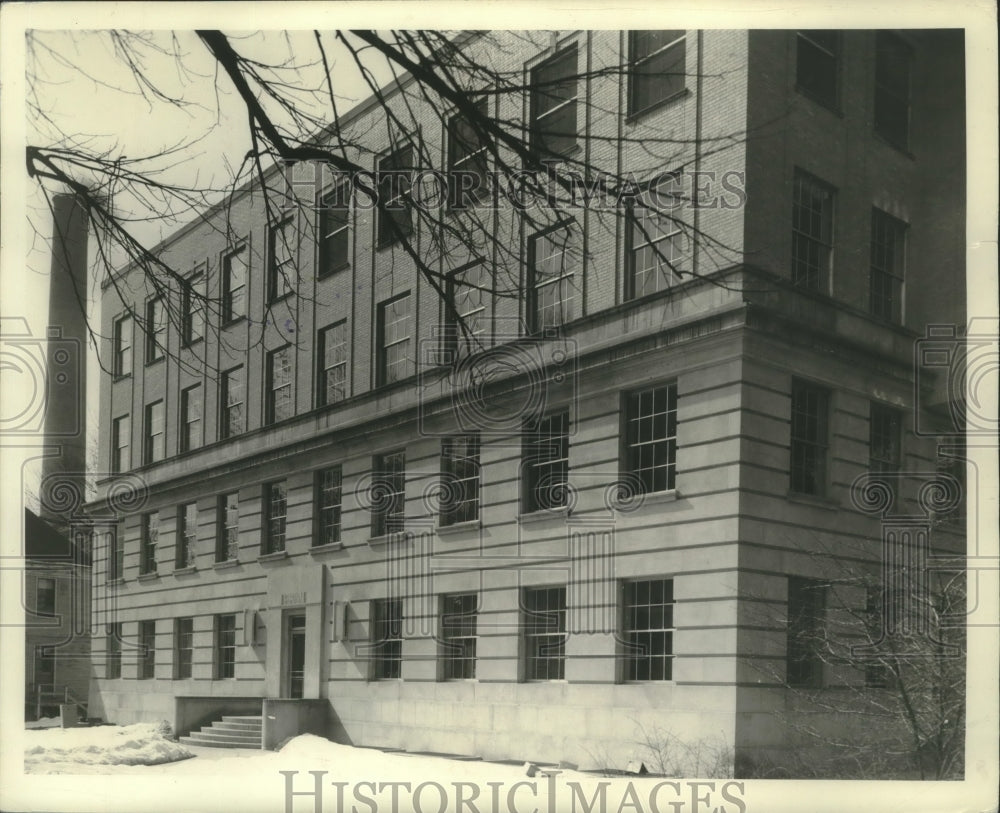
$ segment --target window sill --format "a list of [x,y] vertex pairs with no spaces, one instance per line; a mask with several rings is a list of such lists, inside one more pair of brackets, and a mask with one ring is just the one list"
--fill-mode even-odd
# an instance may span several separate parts
[[193,565],[183,567],[175,568],[172,575],[187,575],[195,573],[197,571],[197,567]]
[[106,584],[110,587],[117,587],[125,584],[125,580],[121,577],[115,577],[108,580]]
[[221,325],[221,329],[226,329],[237,325],[242,322],[246,321],[247,317],[242,315],[226,320],[224,320]]
[[287,551],[283,550],[264,554],[260,554],[257,558],[257,562],[262,564],[280,561],[289,558]]
[[796,84],[794,89],[800,95],[840,118],[845,117],[839,105],[836,101],[831,104],[829,100],[825,100],[806,89]]
[[898,144],[882,134],[873,126],[873,133],[875,140],[890,148],[896,152],[912,161],[917,160],[914,155],[906,146]]
[[652,113],[688,97],[692,95],[692,92],[686,87],[647,107],[637,111],[628,113],[625,119],[625,125],[631,125],[636,123],[641,119]]
[[317,280],[324,280],[329,278],[339,272],[350,269],[352,263],[348,262],[345,262],[327,270],[317,276]]
[[369,537],[367,541],[369,545],[384,545],[396,541],[403,541],[409,534],[404,530],[378,535],[373,535]]
[[155,359],[146,359],[143,365],[147,368],[152,367],[160,363],[165,361],[166,356],[165,355]]
[[131,372],[127,373],[123,373],[114,375],[112,379],[112,383],[116,384],[127,380],[131,378],[132,376]]
[[546,520],[564,519],[569,516],[571,512],[569,506],[561,506],[561,507],[549,509],[540,509],[527,513],[518,514],[518,520],[519,524],[524,524],[538,522]]
[[438,525],[437,529],[438,535],[458,535],[475,531],[479,531],[482,527],[481,520],[477,519],[444,525]]
[[340,551],[344,549],[344,545],[343,542],[334,542],[310,547],[309,553],[316,555]]
[[791,502],[825,509],[826,510],[839,510],[840,506],[838,502],[828,497],[801,493],[789,491],[786,498]]
[[182,343],[182,349],[193,349],[198,345],[204,342],[203,337],[198,337],[193,339],[187,340]]
[[240,562],[238,559],[227,559],[229,560],[218,561],[214,563],[213,568],[214,570],[219,571],[233,568],[239,566]]
[[[645,505],[675,502],[680,496],[678,490],[675,488],[670,490],[642,493],[632,498],[636,503],[634,508],[628,507],[618,508],[619,511],[627,512],[635,508],[639,508]],[[631,500],[628,499],[622,502],[627,506]]]
[[270,297],[266,303],[268,307],[278,304],[285,300],[289,299],[292,295],[293,291],[289,291],[280,295]]
[[154,581],[159,579],[159,573],[155,571],[151,571],[153,572],[142,573],[138,575],[137,580],[140,582],[149,582]]

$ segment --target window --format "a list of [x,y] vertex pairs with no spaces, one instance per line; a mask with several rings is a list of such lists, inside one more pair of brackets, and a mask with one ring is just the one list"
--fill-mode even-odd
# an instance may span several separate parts
[[148,574],[157,572],[157,561],[156,557],[159,526],[159,518],[156,512],[143,514],[141,518],[140,541],[140,574]]
[[285,296],[293,291],[295,279],[295,273],[292,240],[292,223],[290,219],[271,227],[268,236],[268,301],[272,302]]
[[264,526],[263,555],[285,551],[286,537],[287,503],[287,485],[283,480],[265,485],[264,490]]
[[[481,260],[452,272],[447,278],[447,296],[454,309],[445,308],[445,341],[447,349],[455,353],[470,353],[480,349],[482,340],[477,338],[484,334],[488,326],[487,301],[492,289],[492,280]],[[449,362],[454,361],[454,355],[448,357]]]
[[401,678],[402,630],[402,599],[381,599],[371,601],[370,639],[372,644],[372,677],[376,680],[397,679]]
[[[868,586],[866,596],[866,614],[865,618],[867,637],[866,645],[876,649],[882,638],[884,622],[886,614],[883,604],[886,592],[879,586]],[[865,663],[865,686],[872,688],[884,688],[889,686],[890,673],[885,662],[877,655],[873,655],[870,660]]]
[[165,357],[166,345],[166,333],[167,329],[165,305],[162,297],[157,297],[148,301],[146,305],[146,319],[145,330],[146,334],[145,353],[145,360],[147,364],[157,361]]
[[637,475],[641,481],[645,494],[675,489],[677,442],[677,387],[675,383],[626,394],[625,473]]
[[190,345],[204,338],[206,295],[206,284],[205,267],[203,266],[194,271],[185,281],[183,292],[184,311],[183,316],[183,341],[185,345]]
[[56,611],[56,579],[45,577],[39,577],[36,582],[36,614],[46,616],[54,616]]
[[565,156],[577,146],[577,50],[575,45],[556,55],[532,70],[530,78],[531,96],[531,149],[540,156]]
[[966,439],[961,436],[949,439],[947,447],[939,443],[937,450],[935,470],[945,492],[954,491],[958,498],[950,505],[945,505],[933,512],[935,520],[957,525],[962,525],[966,522],[965,497],[967,493],[966,478],[966,462],[967,458]]
[[529,681],[563,680],[565,671],[566,609],[566,587],[561,587],[525,588],[522,594],[522,626],[524,638],[524,678]]
[[878,31],[876,37],[876,54],[874,120],[875,132],[902,150],[908,146],[910,107],[910,70],[911,52],[909,46],[897,36],[885,31]]
[[413,145],[407,145],[397,149],[380,160],[378,166],[378,190],[380,206],[378,211],[377,224],[378,248],[387,247],[410,235],[413,231],[412,216],[409,199],[413,165]]
[[899,411],[871,401],[870,408],[869,468],[872,473],[897,472],[901,469],[901,417]]
[[829,394],[827,390],[801,381],[794,381],[792,388],[790,464],[790,488],[792,492],[823,496],[826,489],[826,463],[828,440],[828,411]]
[[132,317],[128,313],[115,320],[113,328],[113,372],[116,377],[131,375],[132,363],[132,338],[133,324]]
[[267,423],[275,423],[293,416],[293,397],[292,350],[290,344],[267,353]]
[[815,687],[822,685],[823,669],[821,650],[823,635],[823,624],[826,602],[827,584],[813,579],[797,577],[788,577],[788,611],[786,680],[790,686]]
[[319,347],[317,357],[319,366],[318,375],[318,407],[343,401],[347,396],[347,321],[342,321],[320,330],[318,340]]
[[[456,209],[463,209],[483,198],[487,190],[488,159],[486,141],[478,128],[463,114],[456,114],[449,119],[447,127],[448,139],[448,164],[449,206]],[[472,103],[478,115],[484,118],[489,114],[486,98]]]
[[192,677],[193,648],[193,618],[177,618],[174,622],[174,638],[175,644],[174,659],[175,669],[174,673],[175,679],[186,679]]
[[129,446],[130,442],[130,415],[125,415],[114,419],[112,423],[112,472],[117,473],[128,471],[130,464]]
[[377,386],[385,385],[404,379],[411,373],[412,361],[410,353],[410,325],[411,317],[409,292],[379,304],[377,319]]
[[571,255],[578,247],[575,228],[570,224],[563,224],[531,238],[529,244],[529,314],[532,332],[539,332],[549,327],[558,327],[572,320],[574,316],[574,302],[575,290],[573,276],[573,259]]
[[142,679],[152,679],[155,675],[155,621],[148,620],[139,622],[139,668],[137,678]]
[[477,433],[446,439],[442,443],[441,469],[442,473],[440,524],[446,526],[457,523],[478,520],[479,515],[480,465],[480,439]]
[[239,246],[225,255],[223,262],[223,289],[222,318],[225,323],[233,322],[246,316],[246,297],[247,271],[246,246]]
[[342,470],[340,466],[332,466],[316,473],[317,529],[314,544],[318,546],[339,543],[341,539],[342,521]]
[[198,513],[196,501],[179,506],[178,511],[178,527],[176,557],[175,566],[179,569],[194,567],[196,562],[197,542],[197,529]]
[[526,424],[522,450],[522,464],[523,478],[522,507],[523,513],[562,507],[567,504],[568,492],[568,434],[569,418],[567,410],[537,420],[534,424]]
[[373,504],[372,513],[372,536],[376,537],[403,531],[405,512],[405,451],[399,450],[387,454],[376,456],[373,462],[374,469],[372,491]]
[[163,460],[165,456],[165,423],[164,402],[161,400],[147,405],[145,411],[145,425],[146,429],[145,446],[145,463],[150,464]]
[[216,679],[226,679],[235,677],[236,634],[236,614],[223,614],[215,616],[215,673]]
[[882,211],[872,209],[870,281],[870,312],[877,317],[897,323],[901,321],[905,262],[905,250],[906,224]]
[[322,277],[349,266],[350,186],[345,185],[338,188],[320,201],[319,223],[320,233],[318,268],[318,276]]
[[234,561],[238,560],[239,528],[239,497],[237,492],[219,496],[218,505],[218,528],[216,546],[216,562]]
[[115,581],[124,578],[124,529],[120,522],[115,528],[109,531],[107,535],[109,547],[108,556],[108,570],[107,577],[109,581]]
[[222,378],[222,387],[221,400],[222,412],[220,424],[220,434],[223,439],[231,437],[242,433],[245,429],[244,396],[244,368],[240,366],[224,372]]
[[181,451],[186,452],[198,448],[201,444],[202,394],[201,385],[193,385],[181,391]]
[[794,175],[793,190],[792,275],[794,284],[816,291],[828,291],[831,264],[834,192],[830,187],[798,170]]
[[119,679],[121,676],[121,656],[122,624],[119,622],[107,625],[106,642],[106,654],[105,677],[108,679]]
[[626,299],[635,299],[671,288],[678,282],[690,256],[689,237],[680,221],[670,214],[684,197],[681,187],[681,174],[677,171],[650,188],[644,196],[644,203],[632,202],[627,209]]
[[629,31],[628,49],[629,71],[629,95],[628,114],[634,115],[650,108],[684,90],[686,85],[686,40],[685,31],[670,30]]
[[838,86],[840,39],[840,32],[833,30],[799,30],[796,36],[796,89],[806,94],[827,107],[836,109],[838,98]]
[[478,595],[472,594],[445,595],[441,597],[441,644],[442,680],[474,679],[476,675],[477,613]]
[[673,641],[674,624],[673,619],[673,581],[669,579],[653,579],[624,582],[623,616],[624,680],[629,681],[664,681],[672,679]]

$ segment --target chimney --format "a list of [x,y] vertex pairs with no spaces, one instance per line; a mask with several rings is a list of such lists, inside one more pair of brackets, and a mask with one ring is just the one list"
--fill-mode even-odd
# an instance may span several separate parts
[[[58,527],[65,528],[71,520],[71,515],[85,499],[86,445],[86,366],[87,344],[86,309],[88,289],[87,271],[88,237],[88,219],[85,209],[74,194],[56,194],[51,198],[54,216],[47,339],[47,393],[44,428],[45,443],[59,452],[43,458],[40,516]],[[68,491],[76,492],[71,498]]]

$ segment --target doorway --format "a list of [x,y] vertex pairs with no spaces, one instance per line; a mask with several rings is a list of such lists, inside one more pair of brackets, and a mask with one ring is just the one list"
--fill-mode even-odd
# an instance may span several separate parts
[[286,638],[288,658],[287,663],[286,685],[289,698],[304,698],[305,648],[305,636],[306,618],[304,614],[294,614],[287,617]]

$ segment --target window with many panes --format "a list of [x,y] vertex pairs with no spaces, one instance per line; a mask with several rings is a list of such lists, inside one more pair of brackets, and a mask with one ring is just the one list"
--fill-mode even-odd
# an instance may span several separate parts
[[901,38],[887,31],[879,31],[876,35],[874,122],[875,131],[895,146],[904,149],[908,146],[910,118],[910,93],[912,52],[910,48]]
[[530,144],[533,151],[542,156],[566,156],[577,146],[577,108],[578,94],[577,49],[574,44],[533,69],[530,75]]
[[870,405],[869,438],[869,470],[874,473],[897,472],[901,469],[901,414],[898,410],[872,401]]
[[107,532],[107,537],[109,546],[108,559],[108,572],[107,576],[109,581],[115,581],[124,578],[124,529],[123,525],[120,521],[116,526]]
[[184,282],[183,294],[184,312],[182,317],[183,331],[182,339],[185,345],[190,345],[204,338],[206,297],[206,268],[203,264],[191,274]]
[[163,460],[165,456],[165,419],[164,402],[161,400],[147,405],[145,409],[145,428],[144,463],[149,464]]
[[669,383],[664,385],[626,394],[625,417],[626,422],[624,444],[625,450],[624,473],[638,477],[646,494],[675,489],[677,444],[677,383]]
[[145,360],[147,364],[160,360],[165,357],[167,336],[167,316],[163,297],[155,297],[147,302],[145,318]]
[[115,320],[113,328],[113,374],[117,377],[130,375],[132,370],[132,343],[133,321],[131,315],[126,314]]
[[223,259],[222,288],[222,318],[225,323],[237,320],[246,316],[248,272],[246,246],[242,245],[227,253]]
[[[482,261],[477,261],[453,271],[447,278],[447,300],[452,307],[445,307],[445,347],[450,351],[464,354],[480,350],[486,338],[489,315],[487,309],[493,282],[491,277]],[[454,356],[448,356],[447,361],[454,361]]]
[[372,645],[371,664],[372,679],[376,680],[397,679],[401,677],[402,646],[402,600],[397,598],[372,600],[370,606],[370,641]]
[[266,418],[268,423],[274,423],[293,416],[293,386],[292,363],[292,347],[287,345],[269,352],[267,356],[267,391]]
[[831,109],[837,108],[838,98],[840,43],[840,32],[833,30],[799,30],[796,35],[796,89]]
[[174,679],[184,679],[192,677],[193,649],[193,618],[176,618],[174,622]]
[[[880,586],[869,585],[866,592],[866,608],[865,621],[867,637],[866,645],[877,650],[882,640],[885,621],[887,615],[884,601],[887,594]],[[876,652],[865,663],[865,683],[868,688],[886,688],[889,684],[891,675],[886,663]]]
[[377,217],[377,228],[378,248],[387,247],[410,235],[413,229],[410,195],[414,162],[413,147],[408,144],[397,149],[380,160],[378,164],[378,188],[380,207]]
[[140,530],[140,574],[156,573],[157,569],[157,547],[159,531],[159,515],[155,512],[141,515]]
[[244,369],[241,365],[224,372],[222,376],[221,397],[220,436],[224,439],[240,434],[245,430],[244,391]]
[[179,569],[194,567],[196,562],[198,509],[195,501],[178,506],[178,528],[175,566]]
[[239,498],[238,491],[219,496],[218,503],[218,525],[216,543],[216,562],[238,561],[239,531]]
[[826,490],[827,468],[829,394],[825,388],[801,381],[794,381],[792,386],[790,462],[790,491],[812,495],[824,495]]
[[121,656],[122,626],[121,622],[109,624],[105,642],[105,677],[108,679],[117,679],[121,677]]
[[[470,122],[468,117],[461,112],[452,116],[448,121],[447,129],[448,145],[448,178],[449,206],[456,209],[462,209],[474,204],[487,193],[487,183],[488,161],[486,140],[480,130]],[[486,98],[472,103],[478,115],[486,117],[488,109]]]
[[56,611],[56,580],[48,577],[39,577],[36,582],[36,613],[40,615],[50,616],[54,616]]
[[869,294],[870,312],[877,317],[893,322],[901,322],[905,260],[905,243],[907,224],[878,209],[873,209],[871,221],[871,254],[869,280]]
[[215,679],[227,679],[235,677],[236,643],[236,614],[223,614],[215,616]]
[[525,424],[522,445],[522,490],[521,501],[523,513],[559,508],[568,504],[569,411],[561,411]]
[[443,680],[474,679],[476,675],[477,622],[478,597],[475,593],[445,595],[441,596],[440,616],[441,620],[440,641],[441,676]]
[[118,473],[127,471],[130,467],[130,437],[131,427],[129,414],[114,419],[112,423],[112,472]]
[[268,234],[268,301],[272,302],[289,294],[294,289],[295,281],[293,242],[294,231],[291,220],[286,220],[271,227]]
[[316,474],[316,484],[317,524],[314,545],[319,546],[339,543],[341,539],[342,525],[342,468],[338,465],[319,470]]
[[686,32],[682,30],[637,30],[628,32],[628,61],[629,65],[628,108],[629,115],[635,115],[653,107],[683,91],[686,86]]
[[377,362],[376,367],[377,385],[386,385],[403,379],[409,376],[413,368],[413,361],[410,350],[411,334],[411,305],[410,296],[408,292],[383,302],[378,306],[377,321]]
[[336,188],[320,200],[319,221],[319,243],[318,276],[323,277],[348,266],[350,261],[350,228],[350,204],[351,186],[343,185]]
[[625,296],[629,299],[640,298],[672,287],[682,280],[682,273],[687,270],[690,257],[689,238],[684,225],[675,214],[684,194],[681,185],[681,172],[668,175],[644,192],[640,199],[631,201],[627,207],[626,258],[626,275]]
[[265,484],[263,492],[264,512],[264,535],[262,549],[263,554],[277,553],[285,550],[286,538],[287,507],[287,484],[283,481]]
[[832,255],[834,192],[832,188],[800,170],[796,170],[793,183],[792,266],[792,279],[795,284],[812,290],[828,292]]
[[347,374],[348,356],[347,343],[348,339],[347,322],[344,320],[320,330],[318,337],[318,351],[317,355],[318,371],[317,395],[318,407],[339,402],[347,398],[348,388]]
[[405,513],[405,451],[399,450],[376,456],[373,461],[372,508],[372,536],[377,537],[402,531],[404,527]]
[[822,649],[824,633],[823,629],[828,583],[813,579],[800,577],[788,577],[788,613],[786,663],[786,680],[789,685],[796,686],[819,687],[822,683],[823,673]]
[[572,320],[576,312],[575,301],[577,291],[574,281],[574,264],[579,261],[579,247],[578,234],[574,224],[563,224],[531,237],[528,245],[529,301],[528,308],[531,331],[538,332],[550,327],[558,327]]
[[652,579],[646,580],[627,581],[623,584],[622,647],[624,666],[623,675],[624,681],[663,681],[672,679],[674,617],[673,581],[669,579]]
[[139,622],[139,668],[137,678],[142,679],[152,679],[155,675],[155,656],[156,652],[155,641],[155,621],[151,620]]
[[565,676],[566,610],[566,587],[542,587],[538,588],[525,588],[522,592],[521,621],[524,651],[524,679],[530,681],[563,680]]
[[200,384],[196,384],[181,390],[181,434],[180,441],[181,451],[185,452],[198,448],[201,444],[203,402],[202,397],[202,388]]
[[442,479],[441,492],[440,525],[445,526],[479,519],[480,463],[480,439],[477,433],[443,439],[441,458]]

